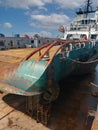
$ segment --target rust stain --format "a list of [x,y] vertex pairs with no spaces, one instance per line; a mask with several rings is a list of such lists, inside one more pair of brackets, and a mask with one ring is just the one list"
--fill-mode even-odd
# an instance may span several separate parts
[[14,123],[13,122],[11,118],[8,118],[8,126],[10,126]]

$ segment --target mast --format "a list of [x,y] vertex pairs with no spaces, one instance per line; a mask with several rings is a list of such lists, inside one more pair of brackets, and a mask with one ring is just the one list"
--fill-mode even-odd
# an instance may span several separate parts
[[90,9],[92,10],[91,4],[93,3],[89,1],[91,0],[87,0],[87,3],[86,12],[89,13]]
[[[89,0],[87,0],[87,3],[85,13],[87,17],[88,13],[93,13],[91,4],[93,3]],[[95,11],[94,10],[94,12],[95,12]]]
[[92,8],[91,4],[92,4],[91,0],[87,0],[86,2],[86,6],[83,12],[81,8],[80,8],[78,12],[75,13],[80,14],[86,14],[86,18],[89,13],[94,13],[95,11],[96,10],[92,10]]

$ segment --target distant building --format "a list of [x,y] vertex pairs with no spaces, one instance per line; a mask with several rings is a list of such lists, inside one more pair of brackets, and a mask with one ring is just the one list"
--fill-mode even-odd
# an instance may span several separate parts
[[0,35],[0,50],[8,49],[15,48],[19,48],[32,47],[36,48],[44,44],[46,44],[50,42],[52,42],[57,38],[51,38],[41,37],[37,34],[35,34],[33,38],[31,38],[27,35],[24,35],[24,37],[20,37],[20,35],[19,34],[15,34],[14,37],[5,37],[4,35]]
[[5,49],[18,48],[24,48],[26,43],[28,43],[28,40],[26,38],[22,37],[0,37],[0,49]]
[[33,38],[30,39],[29,43],[31,46],[32,47],[36,48],[43,45],[44,44],[48,44],[46,43],[52,42],[56,40],[56,38],[51,38],[45,37],[41,37],[37,34],[35,34]]

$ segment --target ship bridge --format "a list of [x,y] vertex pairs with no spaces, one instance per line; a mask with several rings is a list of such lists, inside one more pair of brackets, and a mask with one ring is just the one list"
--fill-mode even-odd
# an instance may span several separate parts
[[87,31],[85,30],[89,31],[91,29],[89,28],[94,28],[96,24],[96,19],[94,18],[87,18],[89,19],[85,18],[83,19],[75,19],[71,25],[70,28],[70,30],[82,30]]

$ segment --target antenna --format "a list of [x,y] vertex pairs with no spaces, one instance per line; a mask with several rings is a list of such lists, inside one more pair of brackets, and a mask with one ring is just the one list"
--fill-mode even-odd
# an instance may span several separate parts
[[89,11],[92,11],[92,7],[91,6],[92,2],[89,0],[87,0],[86,11],[85,12],[89,13]]
[[96,10],[92,10],[92,8],[91,4],[92,4],[91,0],[87,0],[85,9],[86,10],[82,11],[81,7],[78,12],[75,13],[80,14],[86,14],[86,18],[88,14],[89,13],[94,13],[95,11]]
[[92,2],[89,0],[87,0],[86,11],[85,9],[86,18],[88,14],[88,13],[92,13],[96,11],[92,11],[92,5],[91,7]]

